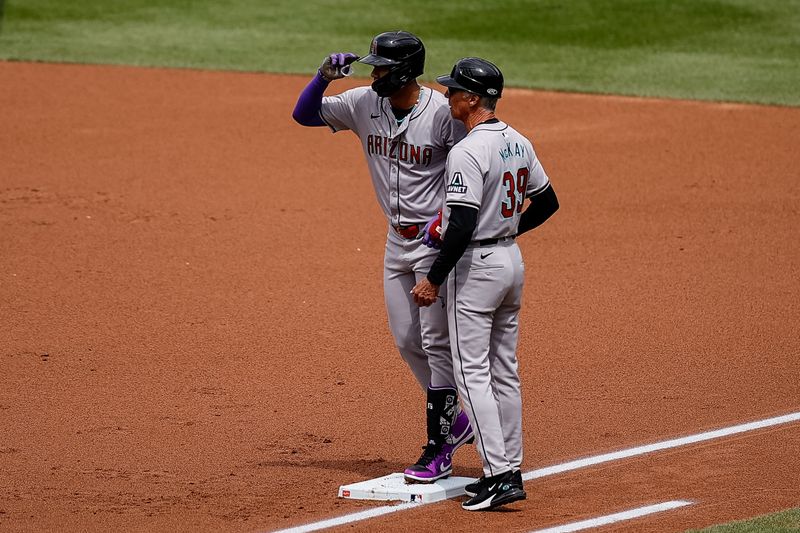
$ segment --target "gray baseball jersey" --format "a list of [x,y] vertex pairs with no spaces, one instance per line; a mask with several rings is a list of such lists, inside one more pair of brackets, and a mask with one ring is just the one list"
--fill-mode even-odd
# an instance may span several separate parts
[[525,198],[533,196],[547,187],[549,180],[533,149],[531,142],[504,122],[477,125],[463,141],[449,153],[447,164],[446,206],[463,205],[479,209],[478,224],[473,234],[474,241],[515,236]]
[[421,86],[418,101],[411,113],[398,122],[393,113],[389,99],[380,97],[369,87],[359,87],[337,95],[323,98],[320,116],[333,131],[352,130],[360,139],[378,202],[389,223],[384,260],[384,295],[390,327],[398,349],[422,387],[455,387],[444,303],[421,309],[413,301],[410,291],[427,273],[438,252],[423,245],[416,233],[409,238],[401,236],[395,228],[418,224],[420,229],[441,208],[444,194],[444,172],[448,152],[465,134],[464,125],[451,118],[448,102],[440,92]]
[[388,98],[380,98],[370,87],[359,87],[334,96],[323,97],[320,115],[333,131],[352,130],[360,139],[378,202],[391,225],[404,225],[427,222],[440,208],[442,203],[444,169],[448,151],[466,134],[463,125],[451,118],[447,99],[439,92],[422,86],[417,104],[411,113],[399,125],[395,118]]
[[519,249],[512,237],[516,234],[524,200],[546,189],[550,181],[528,140],[508,125],[500,121],[478,125],[450,153],[448,158],[446,206],[465,205],[478,209],[478,220],[472,242],[448,277],[448,316],[456,379],[460,396],[475,433],[486,476],[493,476],[520,468],[522,460],[522,408],[517,359],[518,321],[524,278],[524,263]]

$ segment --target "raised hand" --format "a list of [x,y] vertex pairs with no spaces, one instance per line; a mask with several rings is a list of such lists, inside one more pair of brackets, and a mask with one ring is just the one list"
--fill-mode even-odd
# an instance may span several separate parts
[[319,70],[320,75],[327,80],[331,81],[345,77],[350,74],[350,65],[357,60],[359,56],[351,53],[332,53],[324,60]]

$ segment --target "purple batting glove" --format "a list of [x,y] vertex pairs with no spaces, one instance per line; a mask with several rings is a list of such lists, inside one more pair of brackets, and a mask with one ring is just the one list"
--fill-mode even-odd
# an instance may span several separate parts
[[332,53],[324,61],[319,70],[322,77],[329,81],[342,78],[350,74],[350,65],[358,59],[357,55],[350,53]]
[[441,227],[442,223],[442,214],[440,210],[425,226],[423,232],[422,242],[427,246],[434,249],[440,249],[442,245],[441,233],[442,229]]

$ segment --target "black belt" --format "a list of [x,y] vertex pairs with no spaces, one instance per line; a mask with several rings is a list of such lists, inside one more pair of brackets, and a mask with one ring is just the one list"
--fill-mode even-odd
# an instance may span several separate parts
[[511,235],[513,236],[508,236],[499,238],[491,239],[487,239],[478,241],[474,241],[472,243],[482,247],[485,246],[489,246],[497,244],[499,242],[504,242],[508,240],[514,240],[516,235]]

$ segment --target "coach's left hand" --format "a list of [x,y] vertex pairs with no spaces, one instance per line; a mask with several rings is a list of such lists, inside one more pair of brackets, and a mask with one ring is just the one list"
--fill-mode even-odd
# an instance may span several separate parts
[[411,291],[415,303],[422,307],[426,307],[432,305],[437,299],[439,290],[439,286],[431,283],[427,278],[423,278]]

